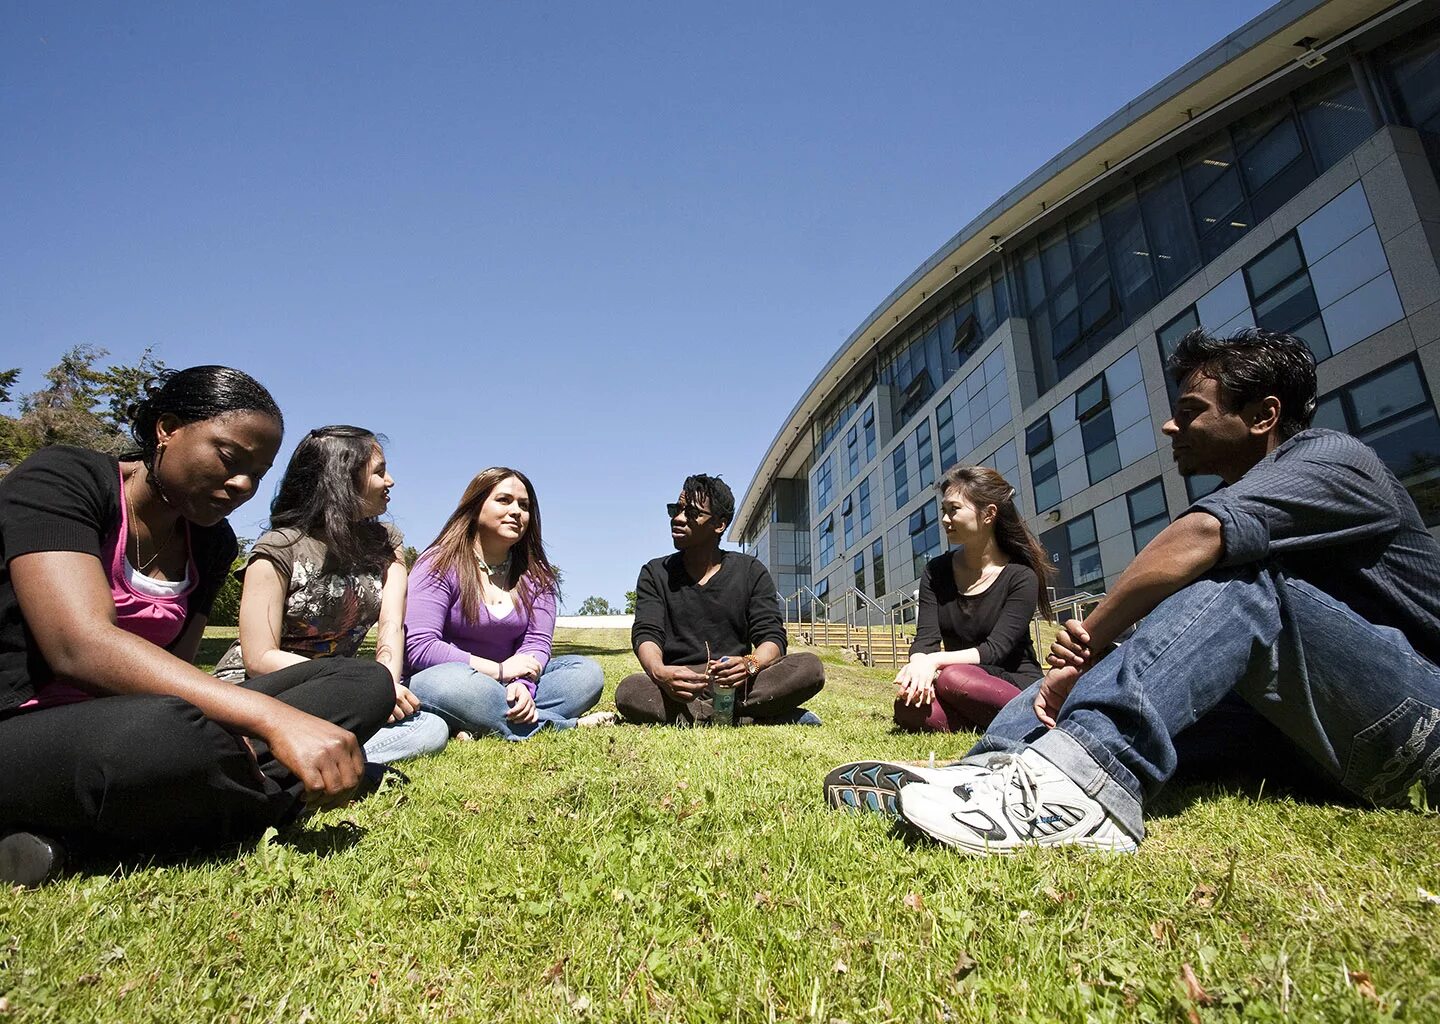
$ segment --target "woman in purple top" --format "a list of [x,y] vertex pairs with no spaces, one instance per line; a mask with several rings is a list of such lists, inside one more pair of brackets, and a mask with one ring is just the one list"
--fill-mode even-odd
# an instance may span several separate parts
[[604,676],[597,662],[577,655],[550,656],[556,612],[556,573],[543,551],[539,505],[529,480],[517,470],[495,466],[479,473],[467,487],[457,508],[410,573],[406,618],[406,652],[411,688],[425,710],[441,715],[455,731],[494,733],[507,740],[524,740],[547,726],[558,729],[612,723],[613,713],[585,714],[599,701]]

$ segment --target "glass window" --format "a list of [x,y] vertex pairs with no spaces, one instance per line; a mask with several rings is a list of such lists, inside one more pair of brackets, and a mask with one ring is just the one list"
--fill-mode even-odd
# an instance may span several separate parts
[[955,394],[942,401],[936,410],[937,434],[939,449],[940,465],[942,472],[954,464],[956,458],[955,435],[952,406],[956,394],[960,394],[958,388]]
[[871,556],[873,591],[873,596],[878,598],[884,595],[886,591],[886,583],[883,538],[877,538],[871,546]]
[[934,469],[930,426],[927,418],[921,422],[914,435],[919,475],[919,486],[923,489],[930,486],[934,481]]
[[863,422],[864,448],[864,459],[867,464],[876,457],[877,435],[874,413],[874,407],[870,405],[867,409]]
[[859,502],[859,530],[861,537],[869,533],[872,527],[872,514],[870,478],[867,477],[861,484],[858,490]]
[[1132,320],[1150,308],[1159,299],[1151,255],[1146,241],[1138,203],[1128,190],[1102,206],[1100,215],[1109,249],[1113,277],[1118,287],[1119,298],[1127,320]]
[[862,551],[854,556],[852,561],[853,583],[855,588],[863,593],[865,591],[864,574],[864,552]]
[[1349,68],[1342,67],[1299,91],[1295,98],[1307,141],[1318,171],[1324,171],[1350,152],[1376,130]]
[[1426,400],[1425,391],[1415,363],[1403,362],[1386,369],[1347,389],[1354,412],[1354,429],[1362,431],[1392,416],[1424,404]]
[[902,507],[908,502],[910,495],[905,445],[901,444],[892,454],[892,462],[896,509]]
[[1168,525],[1169,517],[1162,483],[1158,479],[1127,493],[1127,500],[1135,549],[1137,553]]
[[847,464],[847,479],[852,479],[858,474],[860,462],[859,439],[859,431],[858,426],[852,426],[846,436]]
[[1247,232],[1253,221],[1246,204],[1230,141],[1223,132],[1195,147],[1182,157],[1182,174],[1189,197],[1193,225],[1199,238],[1202,260],[1208,263]]
[[1244,269],[1251,297],[1265,296],[1305,268],[1296,237],[1292,234],[1249,263]]
[[834,515],[832,514],[826,517],[819,528],[819,551],[818,566],[822,569],[835,559]]
[[1410,493],[1427,527],[1440,526],[1440,421],[1427,393],[1422,376],[1412,357],[1387,367],[1326,398],[1317,409],[1317,425],[1330,425],[1343,418],[1344,428],[1372,447]]
[[918,577],[923,570],[926,561],[940,551],[939,523],[936,511],[936,503],[933,499],[911,514],[908,526],[911,542],[914,575]]
[[1069,522],[1066,527],[1074,585],[1079,589],[1103,577],[1103,571],[1092,513],[1087,513]]
[[1157,333],[1162,359],[1167,361],[1185,334],[1199,326],[1199,321],[1195,306],[1191,305],[1162,327]]
[[1041,448],[1051,445],[1053,439],[1050,418],[1046,416],[1027,427],[1026,435],[1026,448],[1027,454],[1033,455]]
[[813,479],[816,503],[815,511],[817,515],[829,505],[833,497],[832,459],[827,457],[816,470]]
[[1200,266],[1199,252],[1192,229],[1185,216],[1185,202],[1179,175],[1172,165],[1166,165],[1144,175],[1137,182],[1143,224],[1149,242],[1161,295],[1167,294],[1188,277]]
[[1109,402],[1106,386],[1106,377],[1102,373],[1082,387],[1076,394],[1076,420],[1082,423],[1108,406]]
[[1433,132],[1440,131],[1440,35],[1433,31],[1425,37],[1385,56],[1391,90],[1407,122],[1414,127]]

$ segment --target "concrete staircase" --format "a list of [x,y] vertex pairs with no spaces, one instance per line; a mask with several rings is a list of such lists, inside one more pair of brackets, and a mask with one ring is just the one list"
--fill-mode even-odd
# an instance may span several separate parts
[[[863,626],[847,628],[845,622],[788,623],[786,627],[791,644],[848,649],[855,653],[862,664],[877,668],[897,668],[908,660],[910,646],[914,638],[914,624],[903,624],[894,628],[892,649],[892,626],[876,624],[868,630]],[[1031,637],[1042,666],[1057,628],[1054,623],[1031,621]]]

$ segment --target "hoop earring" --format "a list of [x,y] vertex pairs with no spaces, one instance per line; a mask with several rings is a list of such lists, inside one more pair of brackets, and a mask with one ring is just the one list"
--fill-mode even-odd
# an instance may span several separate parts
[[149,468],[147,479],[165,505],[174,508],[159,479],[159,470],[166,444],[161,441],[156,447],[153,466]]

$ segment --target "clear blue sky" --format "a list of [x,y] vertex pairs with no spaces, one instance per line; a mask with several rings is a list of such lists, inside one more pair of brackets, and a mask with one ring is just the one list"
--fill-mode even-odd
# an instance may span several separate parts
[[[1114,110],[1264,9],[1258,0],[1160,2],[668,3],[10,3],[0,11],[0,367],[20,365],[22,392],[68,347],[91,342],[130,362],[149,344],[169,366],[224,361],[255,373],[285,409],[291,443],[313,425],[350,421],[389,435],[396,521],[418,548],[430,541],[473,472],[494,463],[522,467],[537,484],[550,556],[565,570],[568,606],[593,593],[619,604],[644,560],[670,549],[663,509],[688,471],[721,472],[740,496],[784,416],[833,351],[892,288],[976,213]],[[290,444],[259,496],[233,518],[241,535],[258,533]]]

